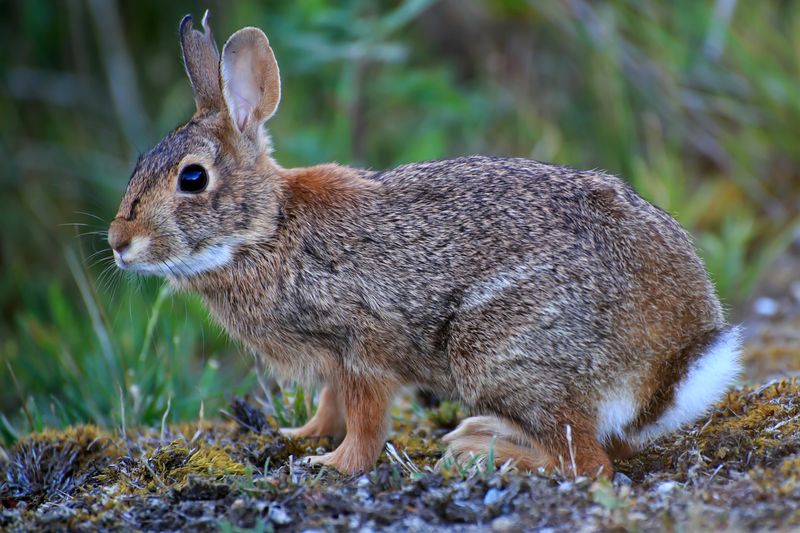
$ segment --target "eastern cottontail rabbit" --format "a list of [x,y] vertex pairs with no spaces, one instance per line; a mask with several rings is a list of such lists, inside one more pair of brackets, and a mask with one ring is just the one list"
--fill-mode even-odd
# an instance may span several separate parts
[[386,441],[388,407],[398,387],[409,383],[458,399],[481,416],[468,419],[446,438],[452,454],[485,453],[493,445],[496,462],[512,459],[525,468],[565,466],[567,474],[612,474],[611,455],[634,449],[701,416],[726,390],[739,373],[739,330],[727,326],[715,290],[685,231],[668,214],[640,198],[621,180],[598,171],[582,171],[523,159],[475,157],[410,164],[377,173],[331,164],[285,170],[271,158],[271,142],[262,125],[275,113],[280,99],[279,69],[265,34],[253,27],[237,30],[219,53],[205,17],[201,33],[186,16],[180,26],[183,55],[198,107],[194,116],[139,159],[108,237],[119,268],[165,276],[174,287],[199,292],[218,321],[284,376],[325,385],[317,413],[305,426],[286,432],[301,436],[331,434],[345,437],[334,452],[310,459],[348,472],[371,468]]

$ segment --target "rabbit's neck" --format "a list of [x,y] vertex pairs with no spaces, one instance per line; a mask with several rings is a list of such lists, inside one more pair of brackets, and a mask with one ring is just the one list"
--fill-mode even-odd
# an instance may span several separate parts
[[359,201],[380,188],[380,183],[364,178],[370,172],[330,163],[309,167],[284,170],[281,177],[285,180],[287,194],[287,203],[302,212],[305,209],[315,210],[321,207],[325,209],[337,209]]

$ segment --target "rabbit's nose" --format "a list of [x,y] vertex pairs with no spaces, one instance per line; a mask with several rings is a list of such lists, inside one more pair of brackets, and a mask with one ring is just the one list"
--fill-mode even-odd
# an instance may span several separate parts
[[130,245],[131,239],[117,224],[112,223],[110,230],[109,228],[108,240],[110,247],[119,254],[122,254]]
[[114,251],[121,255],[128,248],[130,244],[130,240],[126,240],[126,241],[115,246],[112,245]]

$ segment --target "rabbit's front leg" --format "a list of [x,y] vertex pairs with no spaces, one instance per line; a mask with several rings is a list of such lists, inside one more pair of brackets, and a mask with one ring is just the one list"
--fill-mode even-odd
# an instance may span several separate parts
[[397,388],[396,384],[371,377],[354,377],[350,376],[337,383],[337,390],[344,406],[346,423],[346,436],[339,446],[332,452],[318,456],[307,457],[309,464],[319,464],[332,467],[342,472],[351,473],[366,471],[373,467],[384,445],[388,429],[387,411],[393,396]]
[[299,428],[281,428],[281,433],[290,437],[316,437],[331,436],[335,441],[339,441],[344,437],[346,429],[342,403],[335,388],[329,385],[325,385],[320,393],[316,412],[308,422]]

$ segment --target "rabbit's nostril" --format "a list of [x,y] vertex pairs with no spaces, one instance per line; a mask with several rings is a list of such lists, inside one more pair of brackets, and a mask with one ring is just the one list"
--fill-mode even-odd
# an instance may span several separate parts
[[129,247],[131,241],[127,240],[123,242],[118,244],[112,245],[113,249],[119,254],[123,254],[125,250]]

